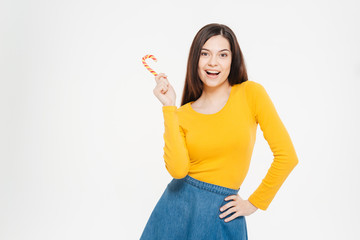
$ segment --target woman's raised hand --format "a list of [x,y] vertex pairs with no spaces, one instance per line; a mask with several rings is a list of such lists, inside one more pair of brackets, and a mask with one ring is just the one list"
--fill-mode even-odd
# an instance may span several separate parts
[[161,73],[156,76],[155,77],[156,84],[157,84],[153,90],[154,95],[157,97],[164,106],[168,106],[172,105],[175,106],[176,96],[175,92],[173,88],[169,82],[166,75],[163,73]]

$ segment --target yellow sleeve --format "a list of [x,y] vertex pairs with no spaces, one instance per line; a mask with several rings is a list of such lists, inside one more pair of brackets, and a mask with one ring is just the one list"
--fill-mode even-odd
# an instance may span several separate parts
[[277,112],[273,103],[263,86],[259,83],[248,80],[247,88],[246,91],[248,102],[257,123],[259,123],[261,129],[264,137],[268,143],[274,156],[273,161],[266,175],[259,186],[248,199],[253,205],[262,210],[266,210],[280,188],[290,173],[298,163],[298,158],[292,142],[288,133]]
[[163,135],[164,139],[165,146],[163,147],[164,151],[164,155],[165,167],[172,177],[179,179],[184,178],[188,174],[190,166],[190,162],[187,148],[185,139],[185,135],[184,131],[180,125],[179,122],[176,110],[177,110],[177,106],[163,106],[162,108],[164,119],[164,124],[165,130]]

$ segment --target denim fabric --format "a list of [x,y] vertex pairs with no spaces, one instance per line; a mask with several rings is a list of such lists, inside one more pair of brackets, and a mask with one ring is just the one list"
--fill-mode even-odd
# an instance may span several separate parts
[[248,240],[245,216],[240,216],[228,222],[223,221],[235,213],[234,212],[221,219],[219,216],[221,214],[220,207],[224,205],[228,202],[223,199],[227,196],[237,194],[239,190],[232,189],[204,182],[193,178],[188,175],[184,178],[180,179],[173,178],[166,188],[153,210],[143,231],[140,240],[200,240],[204,239],[209,240]]

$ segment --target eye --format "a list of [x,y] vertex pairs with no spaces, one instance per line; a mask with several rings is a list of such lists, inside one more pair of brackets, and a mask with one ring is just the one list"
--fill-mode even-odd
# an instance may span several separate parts
[[202,57],[203,56],[207,56],[208,53],[204,52],[201,52]]
[[221,55],[222,57],[226,57],[229,56],[225,53],[222,53]]

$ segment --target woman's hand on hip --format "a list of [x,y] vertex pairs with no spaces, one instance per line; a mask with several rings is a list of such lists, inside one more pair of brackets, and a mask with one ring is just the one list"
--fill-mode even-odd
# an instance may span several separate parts
[[164,106],[175,105],[176,97],[175,91],[169,82],[166,75],[163,73],[161,73],[156,76],[155,77],[156,84],[157,84],[153,90],[154,95],[157,97]]
[[221,207],[220,210],[222,212],[219,217],[221,218],[225,218],[225,217],[233,212],[235,212],[233,215],[225,219],[225,222],[228,222],[240,216],[246,216],[250,215],[255,212],[258,208],[256,207],[251,203],[247,200],[243,200],[238,194],[236,195],[231,195],[226,197],[224,201],[233,200],[229,202]]

